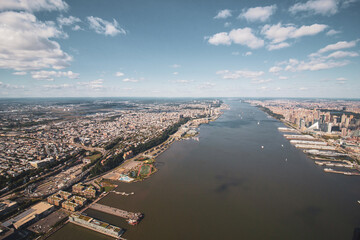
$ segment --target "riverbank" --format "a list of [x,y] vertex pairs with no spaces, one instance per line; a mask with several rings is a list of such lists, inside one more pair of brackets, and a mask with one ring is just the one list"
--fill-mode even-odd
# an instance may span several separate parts
[[[355,171],[340,171],[328,168],[324,168],[323,172],[338,173],[348,176],[360,176],[360,167],[357,163],[357,159],[352,158],[350,154],[343,149],[335,145],[334,142],[329,142],[328,140],[321,136],[311,133],[307,131],[303,131],[292,124],[284,120],[284,118],[279,117],[268,108],[265,108],[259,105],[255,106],[257,107],[270,116],[273,117],[288,127],[278,127],[278,131],[285,133],[292,133],[290,134],[282,134],[293,145],[297,148],[302,150],[309,158],[316,160],[324,160],[328,162],[322,163],[315,161],[315,164],[322,166],[333,166],[341,168],[347,168]],[[332,161],[337,162],[342,162],[346,164],[332,163]]]
[[[127,182],[135,182],[144,180],[148,178],[153,174],[157,172],[156,163],[156,158],[158,157],[170,147],[172,143],[179,140],[192,138],[197,136],[198,132],[194,130],[202,124],[206,124],[219,118],[224,112],[219,111],[217,114],[208,118],[193,119],[183,125],[172,135],[164,142],[150,149],[145,151],[138,154],[132,158],[125,161],[116,168],[111,170],[97,179],[98,181],[107,180]],[[148,165],[151,169],[150,173],[141,174],[143,165]],[[223,104],[218,108],[221,110],[230,109],[227,105]]]

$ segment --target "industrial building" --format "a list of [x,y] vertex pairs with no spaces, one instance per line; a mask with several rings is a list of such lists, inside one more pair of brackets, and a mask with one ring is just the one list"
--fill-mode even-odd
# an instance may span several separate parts
[[15,217],[10,219],[2,224],[2,226],[6,227],[10,227],[12,225],[17,229],[27,226],[36,221],[44,216],[48,215],[54,208],[55,207],[45,202],[40,202]]

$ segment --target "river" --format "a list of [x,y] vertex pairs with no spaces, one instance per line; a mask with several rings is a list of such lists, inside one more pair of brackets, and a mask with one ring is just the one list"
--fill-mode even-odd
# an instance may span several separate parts
[[[215,121],[200,127],[199,141],[191,140],[184,140],[174,143],[170,148],[157,158],[158,172],[143,182],[129,184],[120,183],[116,191],[135,192],[135,195],[124,196],[111,193],[99,202],[103,204],[131,211],[145,213],[145,217],[138,226],[131,226],[118,217],[90,210],[85,211],[88,215],[128,229],[124,236],[128,240],[149,239],[163,240],[192,239],[312,239],[352,239],[354,228],[360,227],[360,206],[357,202],[360,198],[360,177],[326,173],[310,159],[288,142],[277,129],[282,123],[269,117],[263,112],[248,104],[233,100],[226,102],[231,108]],[[65,239],[70,240],[110,238],[71,224],[68,224],[49,238],[53,240]]]

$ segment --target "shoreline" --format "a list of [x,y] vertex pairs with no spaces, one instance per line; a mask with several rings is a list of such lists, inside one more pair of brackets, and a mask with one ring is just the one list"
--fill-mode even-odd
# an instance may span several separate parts
[[[178,137],[182,131],[183,126],[188,125],[190,126],[189,129],[193,128],[197,128],[204,123],[207,124],[218,119],[224,112],[220,110],[228,110],[230,106],[223,104],[218,108],[220,109],[219,113],[214,116],[210,116],[209,118],[203,118],[193,119],[186,123],[180,126],[178,130],[174,134],[170,135],[168,139],[162,143],[154,147],[143,152],[139,153],[135,156],[123,162],[118,166],[116,168],[112,169],[98,177],[92,180],[100,182],[104,180],[116,181],[124,183],[131,183],[140,182],[147,179],[157,172],[159,170],[153,165],[154,170],[148,175],[140,179],[133,178],[130,182],[119,180],[122,176],[141,167],[146,160],[153,160],[152,164],[156,164],[156,158],[166,151],[174,142],[179,141],[185,139],[191,139],[198,136],[199,132],[198,132],[193,136],[188,136],[186,137],[182,136]],[[143,157],[148,159],[141,161],[137,160]]]
[[[360,176],[360,170],[356,167],[357,160],[352,157],[350,153],[340,149],[332,144],[330,144],[327,140],[323,138],[318,136],[314,136],[313,134],[302,131],[293,125],[293,124],[286,121],[282,118],[275,117],[277,114],[273,113],[268,107],[267,111],[259,105],[253,105],[263,112],[269,116],[277,120],[286,126],[290,130],[292,130],[288,132],[300,134],[298,136],[305,135],[312,136],[314,139],[303,139],[303,141],[321,141],[326,143],[326,146],[330,146],[334,148],[334,150],[328,150],[333,151],[341,153],[346,153],[349,158],[354,162],[351,168],[359,171],[353,172],[339,171],[326,168],[322,170],[325,172],[342,174],[348,176]],[[340,159],[332,159],[331,156],[323,156],[319,160],[319,156],[315,155],[312,156],[305,152],[309,148],[299,147],[291,143],[289,139],[284,135],[283,136],[287,139],[291,145],[300,150],[310,159],[315,160],[328,161],[331,165],[331,161],[338,162],[344,162],[349,164],[350,160]],[[277,130],[283,133],[286,133],[286,128],[281,127]],[[319,164],[315,162],[315,164],[320,166],[327,165],[323,164]],[[347,164],[346,168],[349,168]],[[341,166],[336,166],[339,167]]]

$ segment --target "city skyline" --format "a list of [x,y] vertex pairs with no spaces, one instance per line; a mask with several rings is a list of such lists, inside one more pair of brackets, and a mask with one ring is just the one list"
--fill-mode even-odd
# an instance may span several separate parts
[[1,98],[12,97],[286,97],[359,98],[359,56],[360,30],[353,24],[360,21],[360,2],[351,0],[317,0],[284,2],[278,1],[239,2],[235,1],[196,1],[158,1],[151,3],[144,1],[107,1],[107,5],[99,1],[67,1],[59,0],[30,2],[5,0],[0,3],[0,94]]

